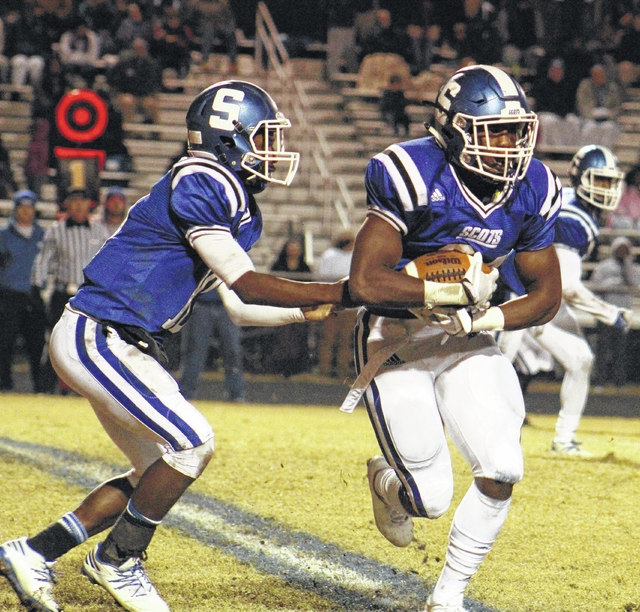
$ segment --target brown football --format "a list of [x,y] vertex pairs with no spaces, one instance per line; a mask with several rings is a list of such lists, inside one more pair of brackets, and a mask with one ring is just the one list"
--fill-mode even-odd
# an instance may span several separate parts
[[[455,250],[447,250],[428,253],[426,253],[409,262],[403,270],[408,275],[429,281],[443,283],[454,283],[462,281],[471,263],[471,256],[464,252]],[[483,272],[488,273],[492,269],[484,263],[482,267]]]

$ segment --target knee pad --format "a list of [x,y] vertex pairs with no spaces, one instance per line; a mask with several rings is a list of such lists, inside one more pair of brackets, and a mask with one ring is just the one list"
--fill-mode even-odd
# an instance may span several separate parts
[[167,464],[177,471],[187,476],[195,479],[199,477],[209,462],[213,454],[214,446],[213,435],[209,440],[198,446],[178,451],[171,450],[163,454],[162,458]]

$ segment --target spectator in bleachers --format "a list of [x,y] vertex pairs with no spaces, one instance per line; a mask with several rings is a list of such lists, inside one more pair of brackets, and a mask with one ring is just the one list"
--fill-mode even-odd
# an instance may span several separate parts
[[[600,295],[605,301],[625,309],[632,310],[634,301],[633,291],[640,287],[640,266],[634,263],[631,240],[621,235],[611,242],[610,256],[597,263],[591,276],[590,281],[594,289],[604,291]],[[608,326],[597,320],[597,336],[593,377],[593,384],[598,387],[611,383],[618,387],[622,386],[626,383],[629,363],[627,354],[628,340],[628,331],[614,326]]]
[[613,148],[621,131],[621,127],[617,120],[622,109],[623,95],[622,89],[615,80],[609,77],[604,66],[596,63],[591,69],[590,76],[581,81],[576,94],[576,105],[579,117],[583,120],[581,128],[581,143],[591,143]]
[[575,105],[576,91],[573,83],[565,77],[564,61],[558,57],[550,62],[545,74],[534,80],[530,92],[533,102],[534,109],[538,116],[539,122],[539,131],[536,145],[539,150],[543,150],[547,146],[554,146],[561,145],[574,148],[578,146],[580,141],[580,121],[575,112]]
[[[296,323],[278,327],[269,337],[269,350],[271,357],[271,365],[276,372],[288,377],[309,370],[310,366],[309,335],[309,323]],[[299,276],[310,275],[311,270],[305,259],[304,252],[304,240],[302,236],[293,236],[285,242],[271,268],[271,272],[287,273],[300,280]]]
[[42,186],[47,183],[49,176],[49,140],[50,122],[45,118],[35,118],[32,123],[30,141],[27,148],[27,154],[24,162],[23,171],[28,188],[35,193],[39,198],[42,197]]
[[143,14],[138,4],[134,3],[128,5],[127,11],[127,15],[121,22],[115,34],[115,40],[116,46],[119,52],[126,52],[132,49],[134,40],[138,38],[145,40],[147,44],[151,41],[153,33],[152,22],[144,18]]
[[9,60],[11,67],[11,84],[18,86],[23,86],[29,84],[35,87],[40,83],[47,57],[51,54],[52,35],[51,30],[46,24],[44,9],[39,5],[34,5],[30,11],[26,8],[22,13],[15,11],[11,11],[5,15],[4,22],[4,54]]
[[536,74],[539,60],[544,54],[543,44],[544,40],[544,24],[541,13],[536,5],[530,0],[514,0],[503,5],[498,14],[498,27],[504,47],[503,46],[502,62],[509,67],[517,66],[528,69],[532,74]]
[[407,29],[411,44],[411,72],[416,75],[429,70],[437,55],[441,41],[441,27],[436,24],[429,24],[424,27],[412,24]]
[[46,321],[44,305],[38,291],[31,288],[31,269],[45,231],[36,222],[36,209],[37,195],[31,191],[21,190],[15,194],[13,211],[6,225],[0,229],[0,391],[7,391],[13,388],[12,370],[17,338],[22,336],[30,367],[30,373],[34,392],[38,393],[42,391],[42,383],[40,373],[40,362],[45,342],[45,329]]
[[406,62],[411,62],[411,42],[407,33],[393,24],[390,11],[384,9],[380,9],[375,12],[375,22],[368,33],[361,42],[360,47],[359,61],[361,62],[365,56],[374,53],[390,53],[398,55],[404,58]]
[[10,65],[9,58],[5,54],[5,33],[4,18],[1,12],[0,14],[0,83],[8,83],[10,79]]
[[153,36],[150,48],[150,54],[158,60],[162,69],[170,68],[174,70],[178,78],[184,78],[189,72],[191,60],[191,52],[195,43],[195,37],[189,26],[185,24],[176,8],[170,6],[165,8],[162,20],[157,21],[153,30]]
[[158,95],[162,89],[162,73],[159,63],[149,55],[147,42],[142,38],[136,38],[133,42],[132,55],[124,55],[109,72],[108,77],[109,86],[115,95],[114,102],[122,113],[125,122],[135,121],[137,113],[142,113],[144,123],[158,123],[159,105]]
[[228,59],[228,65],[227,72],[233,74],[237,71],[237,65],[238,47],[235,33],[236,29],[236,17],[232,8],[227,0],[195,0],[198,24],[197,33],[200,37],[201,45],[202,64],[207,64],[217,38],[222,43],[226,51]]
[[640,12],[634,12],[630,21],[629,25],[624,28],[622,35],[615,51],[615,57],[618,62],[627,60],[637,66],[640,66]]
[[614,229],[631,230],[640,230],[640,165],[634,165],[627,173],[625,179],[625,187],[618,206],[615,210],[610,213],[606,222],[607,227]]
[[[60,60],[66,72],[71,78],[76,88],[92,88],[94,79],[97,73],[97,69],[100,52],[98,35],[87,27],[86,23],[78,18],[61,36],[59,44]],[[77,76],[79,80],[73,79]]]
[[498,10],[495,2],[484,1],[476,3],[477,10],[467,17],[467,35],[471,46],[470,55],[480,64],[498,64],[502,58],[502,47],[498,27]]
[[115,41],[115,34],[120,21],[119,14],[114,5],[110,0],[82,0],[78,7],[78,16],[87,24],[88,28],[97,34],[99,41],[100,57],[107,55],[117,55],[118,50]]
[[408,137],[411,120],[406,110],[408,102],[404,92],[402,78],[398,75],[392,75],[389,80],[389,84],[387,88],[383,90],[379,102],[380,111],[383,119],[393,130],[395,137],[400,134],[401,127],[404,135]]
[[13,197],[13,194],[19,189],[12,170],[9,151],[5,147],[0,136],[0,199],[7,199]]
[[358,0],[327,0],[327,76],[330,80],[338,73],[342,72],[351,73],[356,73],[358,69],[355,34],[355,21],[358,5]]

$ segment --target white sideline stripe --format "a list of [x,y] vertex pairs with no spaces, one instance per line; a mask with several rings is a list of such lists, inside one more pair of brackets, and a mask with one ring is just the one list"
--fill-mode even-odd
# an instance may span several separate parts
[[[339,583],[343,586],[360,591],[375,591],[386,590],[388,585],[381,581],[371,580],[362,574],[340,565],[323,560],[311,553],[289,546],[285,547],[269,541],[265,533],[246,534],[247,525],[236,526],[229,523],[214,513],[186,502],[179,501],[170,512],[171,517],[178,517],[210,532],[220,533],[231,542],[255,553],[268,556],[306,574],[319,579]],[[72,463],[59,459],[48,451],[8,444],[0,440],[0,448],[10,454],[27,458],[32,462],[42,462],[47,469],[63,468],[68,471],[99,482],[106,480],[114,475],[112,470],[95,464],[83,463]]]
[[178,516],[207,530],[223,533],[232,542],[254,552],[266,555],[299,569],[312,576],[335,582],[339,582],[343,585],[360,590],[378,590],[387,587],[383,582],[371,580],[356,572],[339,565],[318,559],[316,556],[292,547],[284,547],[271,543],[263,535],[251,535],[242,532],[247,530],[245,524],[241,528],[231,525],[216,515],[204,509],[180,501],[171,511],[171,515]]

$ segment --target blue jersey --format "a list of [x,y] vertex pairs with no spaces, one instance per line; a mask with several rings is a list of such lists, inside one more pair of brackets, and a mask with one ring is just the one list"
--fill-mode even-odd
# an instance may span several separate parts
[[155,184],[148,195],[139,200],[130,210],[124,224],[104,245],[84,270],[85,281],[71,302],[71,306],[99,320],[138,326],[157,336],[178,331],[188,318],[197,295],[210,289],[219,282],[192,246],[193,240],[202,234],[229,232],[246,252],[261,235],[262,219],[254,199],[246,190],[236,175],[220,164],[200,158],[183,158],[175,167]]
[[597,222],[584,207],[573,188],[564,188],[562,192],[562,206],[558,220],[556,224],[554,243],[559,244],[579,254],[581,258],[588,256],[594,248],[596,240],[599,234],[599,227]]
[[403,253],[397,268],[401,269],[411,260],[424,253],[438,250],[449,244],[465,244],[480,252],[487,264],[499,265],[512,250],[521,251],[539,250],[550,246],[553,242],[554,224],[560,208],[560,182],[551,170],[538,160],[533,159],[524,178],[517,182],[507,197],[499,202],[483,203],[463,185],[432,136],[393,145],[373,158],[368,164],[365,180],[369,213],[381,216],[398,229],[402,236]]
[[[583,258],[589,255],[594,247],[597,238],[599,234],[599,227],[597,222],[584,207],[573,188],[565,187],[562,191],[562,206],[555,225],[554,236],[554,243],[573,251]],[[512,253],[500,268],[501,279],[508,287],[512,291],[518,295],[523,295],[525,290],[517,275]]]

